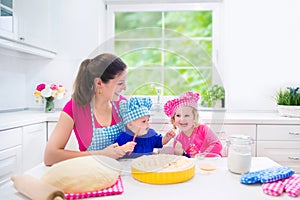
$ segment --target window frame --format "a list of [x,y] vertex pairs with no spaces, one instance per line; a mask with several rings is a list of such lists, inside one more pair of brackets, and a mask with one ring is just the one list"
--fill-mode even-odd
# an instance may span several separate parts
[[[210,3],[206,2],[200,3],[153,3],[155,4],[144,3],[136,4],[132,3],[128,4],[124,3],[116,4],[118,3],[110,4],[107,1],[106,8],[106,40],[112,40],[115,35],[114,27],[115,29],[115,17],[114,12],[141,12],[146,11],[144,12],[157,11],[162,12],[167,11],[165,12],[172,11],[196,11],[200,10],[203,11],[207,10],[212,11],[213,23],[212,42],[213,40],[212,47],[212,84],[222,84],[219,73],[220,69],[219,55],[220,53],[220,33],[221,28],[220,17],[221,17],[220,4],[219,2]],[[113,46],[111,49],[112,53],[114,52]]]
[[15,6],[15,0],[12,0],[12,8],[8,7],[1,3],[0,2],[0,7],[5,9],[11,12],[12,12],[12,22],[11,27],[12,25],[12,31],[10,31],[3,29],[0,28],[0,37],[3,37],[11,39],[16,39],[18,25],[17,27],[17,20]]

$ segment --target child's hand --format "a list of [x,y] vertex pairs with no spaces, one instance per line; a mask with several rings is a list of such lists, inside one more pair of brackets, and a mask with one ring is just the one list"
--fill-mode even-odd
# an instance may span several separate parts
[[127,143],[123,145],[118,147],[119,148],[123,150],[123,151],[127,153],[128,152],[132,152],[133,151],[136,144],[136,142],[130,141],[132,142],[127,142]]
[[179,141],[177,141],[174,149],[174,154],[177,155],[182,155],[183,154],[183,150],[182,145]]
[[171,139],[172,138],[176,136],[176,134],[173,130],[169,130],[166,134],[167,137]]
[[190,144],[190,146],[188,150],[187,149],[187,153],[192,157],[196,157],[195,156],[198,152],[197,148],[195,144]]

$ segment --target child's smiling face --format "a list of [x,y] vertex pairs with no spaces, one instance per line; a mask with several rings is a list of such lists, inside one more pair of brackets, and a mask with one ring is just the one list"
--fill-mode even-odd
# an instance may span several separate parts
[[189,133],[193,131],[195,122],[195,117],[193,112],[193,108],[188,106],[184,106],[186,107],[181,107],[181,108],[176,110],[174,117],[174,122],[175,126],[179,128],[182,131],[186,133]]

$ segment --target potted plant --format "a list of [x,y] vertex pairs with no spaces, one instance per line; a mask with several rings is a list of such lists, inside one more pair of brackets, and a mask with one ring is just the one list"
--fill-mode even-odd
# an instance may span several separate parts
[[225,91],[224,87],[217,84],[214,84],[214,85],[204,88],[200,91],[201,99],[201,105],[204,106],[211,107],[215,107],[219,101],[221,105],[220,107],[224,108],[225,106]]
[[294,88],[292,87],[288,87],[284,89],[280,89],[276,96],[277,108],[281,116],[292,117],[300,117],[300,92],[299,87]]

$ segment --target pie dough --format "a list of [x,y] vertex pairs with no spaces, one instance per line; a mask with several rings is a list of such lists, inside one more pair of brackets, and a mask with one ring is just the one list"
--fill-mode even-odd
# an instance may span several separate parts
[[195,171],[195,167],[194,160],[183,156],[172,155],[166,154],[159,154],[157,155],[147,155],[134,159],[131,165],[131,172],[133,177],[138,180],[142,182],[150,183],[155,184],[166,184],[177,183],[186,181],[190,179],[194,176]]
[[71,159],[60,162],[52,166],[45,172],[41,178],[41,180],[58,188],[62,190],[66,193],[80,193],[97,191],[111,186],[116,183],[121,171],[121,166],[119,162],[111,158],[104,156],[85,156]]

